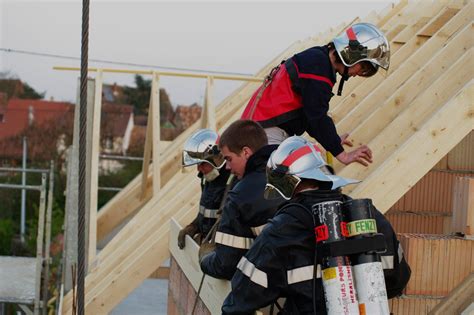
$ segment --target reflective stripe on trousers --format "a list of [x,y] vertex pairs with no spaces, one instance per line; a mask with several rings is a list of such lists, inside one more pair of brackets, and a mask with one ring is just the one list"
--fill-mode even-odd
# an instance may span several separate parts
[[237,268],[253,282],[265,288],[268,288],[268,281],[267,274],[264,272],[260,270],[251,262],[244,257],[242,257],[237,266]]
[[247,238],[233,235],[217,231],[215,237],[215,243],[217,243],[231,247],[242,249],[249,249],[250,247],[253,243],[254,239],[252,238]]

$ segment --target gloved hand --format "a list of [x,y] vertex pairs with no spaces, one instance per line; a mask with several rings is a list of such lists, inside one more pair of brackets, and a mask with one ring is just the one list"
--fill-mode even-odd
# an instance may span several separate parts
[[200,263],[204,257],[208,254],[214,251],[216,247],[215,243],[203,243],[205,244],[201,244],[198,254],[199,260]]
[[178,246],[181,250],[182,249],[185,247],[185,241],[186,235],[190,235],[188,236],[193,237],[198,233],[198,227],[197,225],[194,221],[185,227],[179,232],[177,242],[178,240]]

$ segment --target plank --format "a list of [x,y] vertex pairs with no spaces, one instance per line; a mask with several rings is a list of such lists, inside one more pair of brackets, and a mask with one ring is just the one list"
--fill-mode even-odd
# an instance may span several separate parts
[[[379,73],[374,76],[366,79],[360,78],[359,83],[354,87],[353,91],[346,90],[347,95],[343,99],[331,101],[331,108],[330,113],[334,120],[339,123],[355,106],[357,106],[377,88],[387,80],[383,73]],[[400,66],[404,62],[425,43],[428,39],[417,39],[415,34],[424,24],[419,22],[419,19],[415,19],[406,29],[406,36],[410,36],[411,39],[404,45],[394,53],[391,55],[390,68],[388,75],[391,76]],[[431,18],[438,13],[443,7],[439,5],[434,5],[424,9],[424,16]],[[352,79],[347,82],[349,83],[354,79]]]
[[[372,149],[374,156],[373,162],[368,168],[356,163],[347,166],[338,174],[344,177],[363,179],[382,164],[387,157],[391,154],[416,132],[423,122],[461,89],[472,77],[472,71],[466,65],[473,64],[472,57],[472,47],[447,70],[432,85],[422,90],[420,95],[408,105],[403,105],[409,94],[406,89],[401,89],[390,99],[375,110],[373,114],[349,136],[357,144],[366,143]],[[454,55],[465,50],[445,50],[439,57],[427,64],[427,68],[432,68],[441,60],[450,54]],[[403,106],[408,107],[399,114]],[[465,36],[472,38],[468,31]],[[406,88],[413,86],[411,81]],[[348,187],[347,192],[356,186]],[[417,80],[416,75],[412,79]],[[471,30],[470,26],[467,31]]]
[[90,167],[89,205],[88,203],[89,215],[88,260],[88,265],[90,265],[95,258],[97,249],[97,207],[99,171],[100,138],[101,120],[103,75],[101,70],[99,69],[96,75],[95,82],[95,91],[91,127],[91,136]]
[[474,14],[474,4],[470,3],[465,7],[408,59],[400,66],[401,67],[385,80],[356,107],[347,114],[337,125],[339,133],[349,133],[363,122],[377,106],[389,98],[408,80],[428,62],[435,52],[439,51],[450,37],[456,34],[456,32],[472,22]]
[[[407,141],[364,181],[352,193],[353,198],[371,198],[381,212],[385,212],[412,186],[425,174],[465,136],[471,131],[474,124],[473,106],[472,102],[474,86],[471,81],[459,94],[444,106]],[[408,174],[399,170],[409,170]]]

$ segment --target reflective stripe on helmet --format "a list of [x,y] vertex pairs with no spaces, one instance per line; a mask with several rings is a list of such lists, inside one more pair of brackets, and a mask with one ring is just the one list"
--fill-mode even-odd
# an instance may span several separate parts
[[[281,164],[288,167],[301,157],[309,153],[313,152],[313,149],[309,146],[311,146],[311,144],[302,147],[296,150],[289,155]],[[321,153],[320,149],[315,145],[312,145],[314,148],[317,152]]]
[[350,41],[351,40],[356,41],[357,39],[357,38],[352,27],[349,27],[346,31],[346,33]]
[[249,249],[250,247],[253,243],[254,239],[252,238],[247,238],[233,235],[221,232],[216,232],[215,239],[215,243],[218,243],[227,246],[235,248],[244,249]]
[[265,288],[268,288],[268,281],[267,274],[257,268],[256,267],[253,263],[246,259],[246,257],[242,257],[237,266],[237,268],[253,282]]

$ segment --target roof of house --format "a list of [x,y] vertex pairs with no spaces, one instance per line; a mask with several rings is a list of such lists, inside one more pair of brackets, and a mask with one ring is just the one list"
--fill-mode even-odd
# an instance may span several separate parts
[[130,118],[133,113],[133,106],[129,105],[121,105],[109,103],[103,103],[102,107],[101,122],[101,132],[103,136],[112,137],[123,137],[129,122]]
[[0,123],[0,140],[17,135],[24,131],[26,127],[28,127],[30,121],[40,125],[46,122],[62,119],[66,115],[73,112],[74,104],[65,102],[57,102],[40,100],[20,99],[10,99],[5,108],[0,108],[0,115],[4,115]]
[[[0,148],[3,156],[17,157],[22,155],[21,140],[19,136],[26,134],[27,129],[33,122],[36,129],[31,132],[38,133],[50,133],[53,124],[69,129],[72,134],[73,122],[73,118],[75,105],[71,103],[39,100],[21,99],[10,99],[6,106],[0,107]],[[120,105],[109,103],[104,103],[102,107],[101,124],[101,133],[102,137],[124,137],[131,116],[133,112],[133,107],[129,105]],[[37,151],[41,148],[28,147],[30,152]],[[54,144],[48,143],[41,142],[43,147],[45,145],[51,146]],[[31,140],[29,145],[33,145],[35,141]]]

